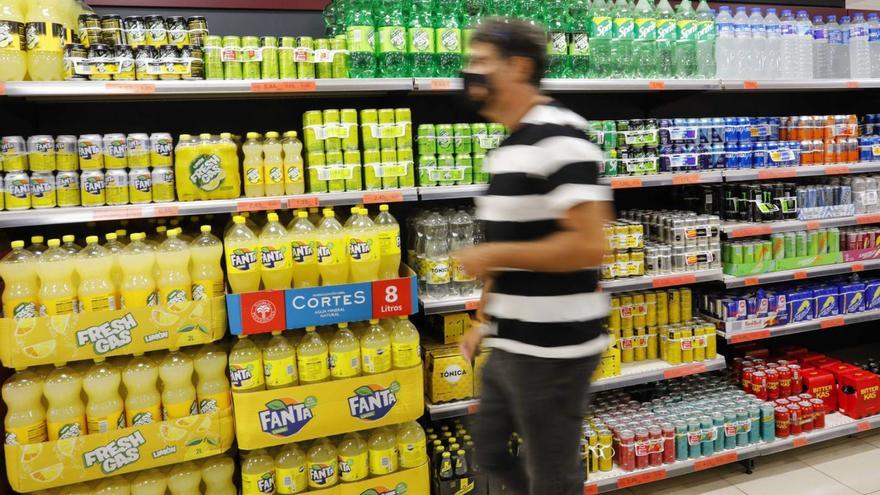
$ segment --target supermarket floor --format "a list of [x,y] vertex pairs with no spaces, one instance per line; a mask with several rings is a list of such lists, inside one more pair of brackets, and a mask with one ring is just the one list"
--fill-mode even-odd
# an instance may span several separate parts
[[880,494],[880,429],[847,438],[843,438],[755,459],[755,468],[753,474],[746,474],[743,467],[738,463],[684,476],[613,492],[615,494],[638,495],[857,495]]

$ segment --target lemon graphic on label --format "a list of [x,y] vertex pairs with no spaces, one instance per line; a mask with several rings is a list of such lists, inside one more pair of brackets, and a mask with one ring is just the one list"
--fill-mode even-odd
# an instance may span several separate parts
[[34,481],[42,483],[51,483],[60,477],[64,469],[64,463],[58,463],[33,472],[30,475]]
[[68,314],[66,315],[57,315],[49,317],[50,321],[50,328],[56,335],[61,336],[66,336],[69,329],[71,325],[72,314]]
[[188,429],[194,425],[198,421],[199,417],[190,416],[188,417],[180,418],[175,420],[174,423],[177,426]]
[[44,359],[54,354],[57,343],[53,339],[28,346],[22,348],[22,352],[27,356],[34,359]]
[[76,450],[78,444],[82,437],[74,437],[72,438],[60,439],[56,441],[54,449],[57,454],[62,457],[68,458],[72,458]]
[[189,319],[192,321],[201,321],[204,315],[205,309],[207,305],[203,302],[194,303],[194,301],[192,310],[189,315]]
[[43,444],[27,444],[22,446],[21,458],[21,462],[24,466],[33,461],[41,455],[43,448]]
[[167,443],[173,443],[178,441],[182,439],[186,436],[187,432],[185,429],[180,428],[164,423],[160,425],[160,437]]
[[16,319],[16,324],[13,336],[16,338],[21,338],[33,331],[36,326],[36,318],[22,318],[17,320]]
[[152,319],[155,324],[160,327],[164,327],[175,326],[180,318],[176,315],[165,311],[160,309],[154,309],[152,312]]

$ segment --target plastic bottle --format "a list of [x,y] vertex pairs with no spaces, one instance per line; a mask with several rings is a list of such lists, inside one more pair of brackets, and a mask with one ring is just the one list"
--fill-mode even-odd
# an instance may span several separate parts
[[802,80],[808,80],[813,79],[813,26],[808,13],[804,10],[797,11],[796,24],[799,42],[798,46],[799,50],[798,67],[798,78]]
[[378,236],[380,257],[380,263],[378,275],[378,279],[390,279],[399,277],[399,273],[401,258],[401,250],[400,227],[397,221],[389,212],[389,206],[384,204],[379,207],[380,213],[374,218],[373,222],[378,232]]
[[121,298],[122,270],[120,265],[119,256],[125,247],[125,245],[119,241],[115,232],[106,233],[104,247],[108,252],[112,259],[111,280],[116,291],[114,295],[115,299],[115,307],[121,307],[120,302]]
[[675,69],[673,57],[674,49],[677,39],[676,17],[675,13],[668,0],[660,0],[655,10],[657,35],[656,36],[657,73],[659,77],[669,79],[675,75]]
[[406,58],[406,29],[402,9],[401,0],[376,0],[377,12],[376,24],[379,32],[377,37],[379,42],[378,51],[378,77],[405,77],[411,74]]
[[174,465],[168,475],[167,480],[168,487],[172,495],[190,495],[200,493],[201,474],[201,470],[194,462],[190,461]]
[[736,79],[737,75],[735,65],[733,64],[735,51],[737,47],[735,35],[734,22],[728,6],[721,6],[715,20],[716,34],[715,56],[717,63],[717,77],[723,79]]
[[371,78],[376,76],[377,69],[375,39],[377,35],[375,31],[376,22],[373,16],[373,0],[350,0],[346,12],[347,16],[346,39],[349,52],[349,75],[353,78]]
[[401,469],[411,469],[422,465],[428,460],[427,455],[426,435],[421,426],[415,421],[411,421],[406,423],[401,424],[397,432],[397,446],[399,454],[399,464]]
[[64,78],[63,49],[63,13],[58,4],[57,0],[29,0],[27,4],[26,21],[26,33],[28,76],[32,81],[59,81]]
[[161,395],[164,421],[191,416],[198,414],[198,407],[196,399],[196,390],[192,383],[194,368],[193,360],[185,353],[180,351],[176,348],[171,348],[159,366],[159,374],[162,381],[162,391]]
[[12,250],[0,262],[0,275],[3,279],[5,285],[2,297],[5,318],[30,318],[38,316],[39,300],[39,285],[36,270],[36,257],[24,248],[24,241],[12,241],[11,246]]
[[43,383],[38,374],[23,368],[17,368],[15,374],[4,382],[2,388],[2,397],[7,409],[4,421],[6,445],[23,445],[40,443],[47,441],[47,431],[46,414],[41,400],[43,396]]
[[193,301],[210,300],[225,293],[225,279],[221,265],[221,260],[223,256],[223,245],[219,238],[211,234],[211,225],[201,225],[200,230],[201,234],[190,243],[191,262],[192,296]]
[[633,13],[627,1],[628,0],[616,0],[612,9],[613,19],[611,50],[611,56],[614,61],[614,69],[613,73],[614,77],[625,78],[631,77],[634,73],[633,56],[634,22]]
[[339,323],[338,330],[328,344],[329,354],[329,361],[330,375],[333,380],[345,379],[360,376],[361,372],[361,353],[359,340],[349,328],[347,323]]
[[872,78],[880,78],[880,14],[874,13],[868,13],[868,23],[869,45],[870,51],[872,72],[871,75]]
[[326,439],[317,439],[309,449],[307,455],[307,461],[309,474],[308,481],[309,487],[314,490],[331,487],[337,484],[339,480],[339,476],[337,452],[335,446]]
[[696,77],[701,78],[711,78],[715,77],[716,70],[715,49],[715,17],[714,12],[704,0],[700,0],[696,10],[696,21],[697,27],[696,36]]
[[89,434],[104,433],[126,427],[123,401],[119,392],[119,386],[121,382],[121,376],[118,368],[106,362],[103,356],[95,359],[95,364],[83,375],[83,388],[88,397],[86,408],[87,428]]
[[844,79],[850,77],[848,38],[848,28],[838,24],[836,16],[829,15],[827,25],[829,40],[829,56],[831,72],[830,77],[837,79]]
[[[474,224],[473,220],[469,214],[463,210],[458,210],[451,218],[449,222],[449,251],[452,253],[468,248],[473,247],[474,243],[473,234],[474,228]],[[453,296],[458,296],[467,297],[472,295],[475,289],[475,282],[476,278],[466,272],[454,255],[451,257],[452,263],[452,281],[451,288]]]
[[676,78],[685,79],[693,78],[696,73],[696,33],[697,29],[696,16],[690,0],[682,0],[676,8],[676,22],[677,40],[674,46],[673,55],[673,60]]
[[116,476],[103,479],[97,482],[93,491],[94,495],[130,495],[130,483],[126,476]]
[[270,390],[292,386],[298,384],[296,354],[294,346],[291,345],[286,338],[281,335],[282,331],[274,331],[271,338],[262,350],[266,388]]
[[369,217],[367,208],[358,208],[358,214],[350,226],[348,237],[349,241],[348,250],[349,254],[350,282],[369,282],[378,279],[381,262],[381,251],[379,231]]
[[164,474],[161,470],[155,468],[149,470],[138,472],[131,484],[131,495],[165,495],[167,486],[166,478]]
[[604,0],[594,0],[590,28],[590,57],[592,78],[607,78],[612,76],[613,67],[614,61],[612,57],[613,21],[611,10]]
[[394,369],[404,369],[416,367],[421,365],[420,350],[420,335],[414,324],[410,322],[406,316],[400,316],[393,328],[393,330],[390,334],[391,343],[392,365]]
[[821,16],[815,16],[813,19],[813,72],[815,79],[826,79],[830,77],[830,66],[828,28],[824,23]]
[[743,67],[744,78],[749,80],[758,79],[762,79],[766,77],[767,52],[767,27],[759,7],[753,7],[748,21],[751,33],[751,41],[749,50],[750,56],[747,62]]
[[48,441],[78,437],[87,434],[85,414],[85,408],[81,399],[82,385],[82,378],[79,373],[62,362],[55,364],[55,368],[50,372],[43,385],[43,393],[48,403],[46,414]]
[[370,472],[371,476],[380,476],[392,473],[398,470],[399,462],[399,455],[397,449],[396,435],[390,428],[384,427],[373,429],[368,441],[368,448]]
[[378,320],[370,320],[370,325],[360,338],[362,359],[362,367],[364,375],[372,375],[386,372],[392,370],[391,339],[387,331],[380,326]]
[[342,482],[355,482],[366,478],[370,475],[369,468],[368,445],[358,433],[347,433],[340,441],[337,447],[339,476]]
[[111,280],[111,275],[113,260],[109,252],[103,247],[99,245],[97,236],[89,236],[86,240],[87,245],[76,256],[76,269],[80,282],[77,292],[82,311],[115,310],[115,289]]
[[308,218],[308,213],[304,211],[298,211],[295,217],[287,227],[291,250],[292,262],[293,288],[318,287],[320,274],[319,269],[316,236],[316,230]]
[[49,247],[44,243],[44,237],[40,235],[31,237],[31,243],[26,249],[32,253],[39,258]]
[[205,493],[213,495],[238,495],[238,491],[233,481],[233,477],[235,473],[235,462],[230,458],[226,456],[217,456],[206,459],[201,468],[201,475],[202,479],[205,483],[206,489]]
[[156,283],[154,277],[154,271],[156,255],[154,250],[144,242],[145,234],[141,232],[131,234],[131,242],[124,249],[119,256],[122,273],[122,283],[120,288],[121,296],[121,307],[129,309],[134,309],[157,305]]
[[589,0],[571,0],[569,3],[569,26],[571,34],[569,47],[570,63],[570,77],[583,79],[589,77],[590,73],[590,12],[591,8]]
[[436,2],[436,23],[435,40],[437,53],[436,66],[436,77],[457,77],[463,66],[463,34],[462,29],[465,25],[459,17],[461,0],[448,0]]
[[260,134],[255,132],[248,132],[246,136],[247,139],[242,146],[243,155],[244,191],[246,197],[261,197],[266,195],[265,185],[263,151],[263,146],[260,140]]
[[651,78],[656,77],[657,56],[655,48],[656,42],[656,20],[654,16],[653,2],[649,0],[639,0],[635,8],[634,17],[634,36],[632,54],[633,71],[635,76],[641,78]]
[[302,450],[297,444],[290,444],[281,448],[276,455],[274,460],[276,483],[276,492],[279,494],[293,494],[302,493],[308,490],[308,474],[306,454]]
[[264,450],[257,450],[246,453],[243,457],[241,465],[242,487],[242,495],[254,495],[275,494],[275,470],[273,458]]
[[448,226],[445,218],[438,213],[431,213],[425,221],[425,251],[424,268],[426,280],[426,294],[429,298],[440,299],[447,297],[451,291],[451,264],[447,238]]
[[306,332],[296,349],[297,364],[300,378],[300,383],[303,385],[322,382],[329,380],[330,375],[329,366],[329,358],[328,345],[316,331],[316,327],[307,327]]
[[22,0],[3,0],[0,4],[0,23],[5,24],[9,39],[0,50],[0,81],[22,81],[27,71],[26,40],[24,36],[20,36],[18,27],[23,26],[25,22],[24,5]]
[[218,411],[222,415],[231,414],[230,384],[226,374],[228,363],[226,351],[213,344],[208,344],[200,348],[194,359],[194,369],[197,375],[197,383],[196,390],[199,414],[205,414]]
[[436,69],[436,45],[434,21],[436,2],[432,0],[412,0],[412,10],[409,20],[407,31],[407,56],[408,62],[412,68],[413,77],[433,77]]
[[732,72],[736,79],[746,79],[754,75],[751,68],[754,58],[754,53],[752,49],[751,27],[745,7],[737,7],[733,20],[735,37],[731,63],[733,64]]
[[264,163],[265,196],[281,196],[285,194],[284,173],[284,163],[282,155],[283,148],[277,132],[266,132],[266,138],[263,143]]
[[335,217],[335,212],[331,209],[324,209],[324,217],[316,231],[317,243],[317,254],[322,285],[337,285],[347,283],[349,277],[348,236]]
[[265,389],[264,369],[261,352],[251,339],[243,335],[238,335],[238,341],[233,347],[229,356],[229,373],[233,391],[237,393],[261,391]]
[[40,304],[40,316],[51,316],[69,314],[75,312],[78,306],[76,294],[76,289],[73,284],[74,264],[72,258],[65,250],[60,247],[60,239],[49,239],[49,249],[36,261],[36,271],[40,280],[39,298]]
[[871,51],[869,43],[869,39],[868,26],[862,13],[856,13],[853,18],[850,30],[850,41],[849,48],[851,75],[852,79],[866,79],[871,77]]
[[259,243],[257,236],[246,224],[244,216],[234,216],[233,221],[234,225],[226,234],[224,242],[226,257],[227,278],[233,293],[254,292],[259,290],[261,276],[260,272]]
[[156,283],[158,294],[158,301],[160,305],[184,302],[192,299],[191,293],[192,285],[189,269],[190,257],[189,244],[177,237],[180,233],[179,227],[166,231],[167,239],[159,245],[156,254],[156,262],[159,272]]
[[289,195],[296,195],[305,193],[305,178],[302,151],[303,146],[296,131],[286,131],[282,140],[284,175],[284,194]]
[[799,36],[797,32],[797,24],[790,10],[787,9],[782,11],[781,21],[782,25],[780,59],[780,78],[787,80],[794,80],[798,78],[799,60]]
[[290,243],[286,229],[280,224],[277,213],[268,213],[267,222],[259,235],[260,253],[260,271],[263,285],[266,290],[283,290],[291,287],[293,268]]
[[548,34],[548,51],[546,77],[551,78],[568,78],[570,74],[569,39],[570,28],[566,0],[547,0],[544,5],[545,13],[545,28]]
[[161,397],[157,385],[159,374],[159,369],[155,362],[141,353],[136,353],[127,364],[122,372],[122,380],[126,389],[126,395],[124,405],[127,425],[136,426],[148,424],[162,420],[161,407]]

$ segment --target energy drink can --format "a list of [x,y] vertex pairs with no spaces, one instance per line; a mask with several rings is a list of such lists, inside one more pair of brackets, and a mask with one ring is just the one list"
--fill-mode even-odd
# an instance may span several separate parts
[[365,109],[360,111],[361,133],[361,142],[362,140],[364,150],[380,150],[380,136],[378,122],[378,112],[374,109]]
[[262,52],[261,73],[261,78],[265,80],[270,80],[279,79],[278,38],[270,36],[260,37],[260,44]]
[[781,260],[785,258],[785,235],[782,233],[776,233],[771,235],[772,251],[772,260]]
[[815,256],[819,254],[819,236],[817,231],[809,231],[807,235],[807,256]]
[[[800,231],[795,233],[796,237],[795,246],[794,257],[800,257],[808,255],[808,237],[806,232]],[[787,257],[793,257],[789,253],[785,253]]]
[[295,37],[282,37],[280,40],[280,46],[278,50],[279,66],[279,75],[281,79],[297,79],[295,52],[297,46]]
[[315,73],[314,40],[310,37],[302,36],[297,38],[297,46],[294,52],[294,59],[297,65],[297,74],[300,79],[315,79]]
[[381,151],[373,149],[364,150],[364,163],[363,167],[364,175],[364,185],[366,190],[378,190],[382,189],[382,183],[381,172],[382,160]]
[[348,150],[343,152],[343,162],[348,171],[348,176],[345,181],[345,186],[347,191],[357,191],[363,189],[363,177],[360,152],[356,150]]
[[827,244],[829,253],[840,252],[840,232],[838,228],[830,228],[827,232]]

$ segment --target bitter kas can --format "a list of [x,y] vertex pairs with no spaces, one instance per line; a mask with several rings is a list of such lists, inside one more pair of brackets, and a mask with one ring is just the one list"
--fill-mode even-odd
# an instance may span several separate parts
[[412,116],[410,108],[398,108],[394,110],[395,124],[402,128],[403,135],[397,138],[397,142],[396,145],[398,150],[403,149],[412,149]]
[[128,81],[135,80],[136,78],[135,56],[131,46],[127,45],[117,45],[115,51],[117,62],[117,72],[113,76],[113,80]]
[[383,150],[397,147],[396,146],[396,141],[395,114],[394,109],[378,109],[378,118],[380,138],[380,145]]
[[323,38],[315,39],[315,65],[318,79],[330,79],[333,75],[333,65],[331,51],[331,40]]
[[164,18],[160,16],[146,16],[144,19],[146,27],[146,42],[151,45],[157,48],[168,43],[168,36]]
[[324,146],[326,152],[335,151],[342,151],[342,143],[340,138],[338,137],[340,124],[340,114],[339,110],[333,109],[325,109],[322,114],[324,126],[324,129],[327,134]]
[[361,138],[364,150],[380,150],[380,133],[378,123],[379,123],[377,110],[373,109],[365,109],[360,111],[360,118],[362,134]]
[[355,151],[359,150],[358,123],[358,114],[356,109],[342,109],[340,112],[340,122],[342,126],[341,135],[343,151]]
[[179,48],[190,43],[189,33],[187,27],[187,22],[184,17],[176,16],[165,18],[166,27],[168,38],[168,43],[175,45]]
[[279,79],[278,39],[275,37],[267,36],[260,38],[260,46],[262,51],[261,74],[262,79],[269,80]]

